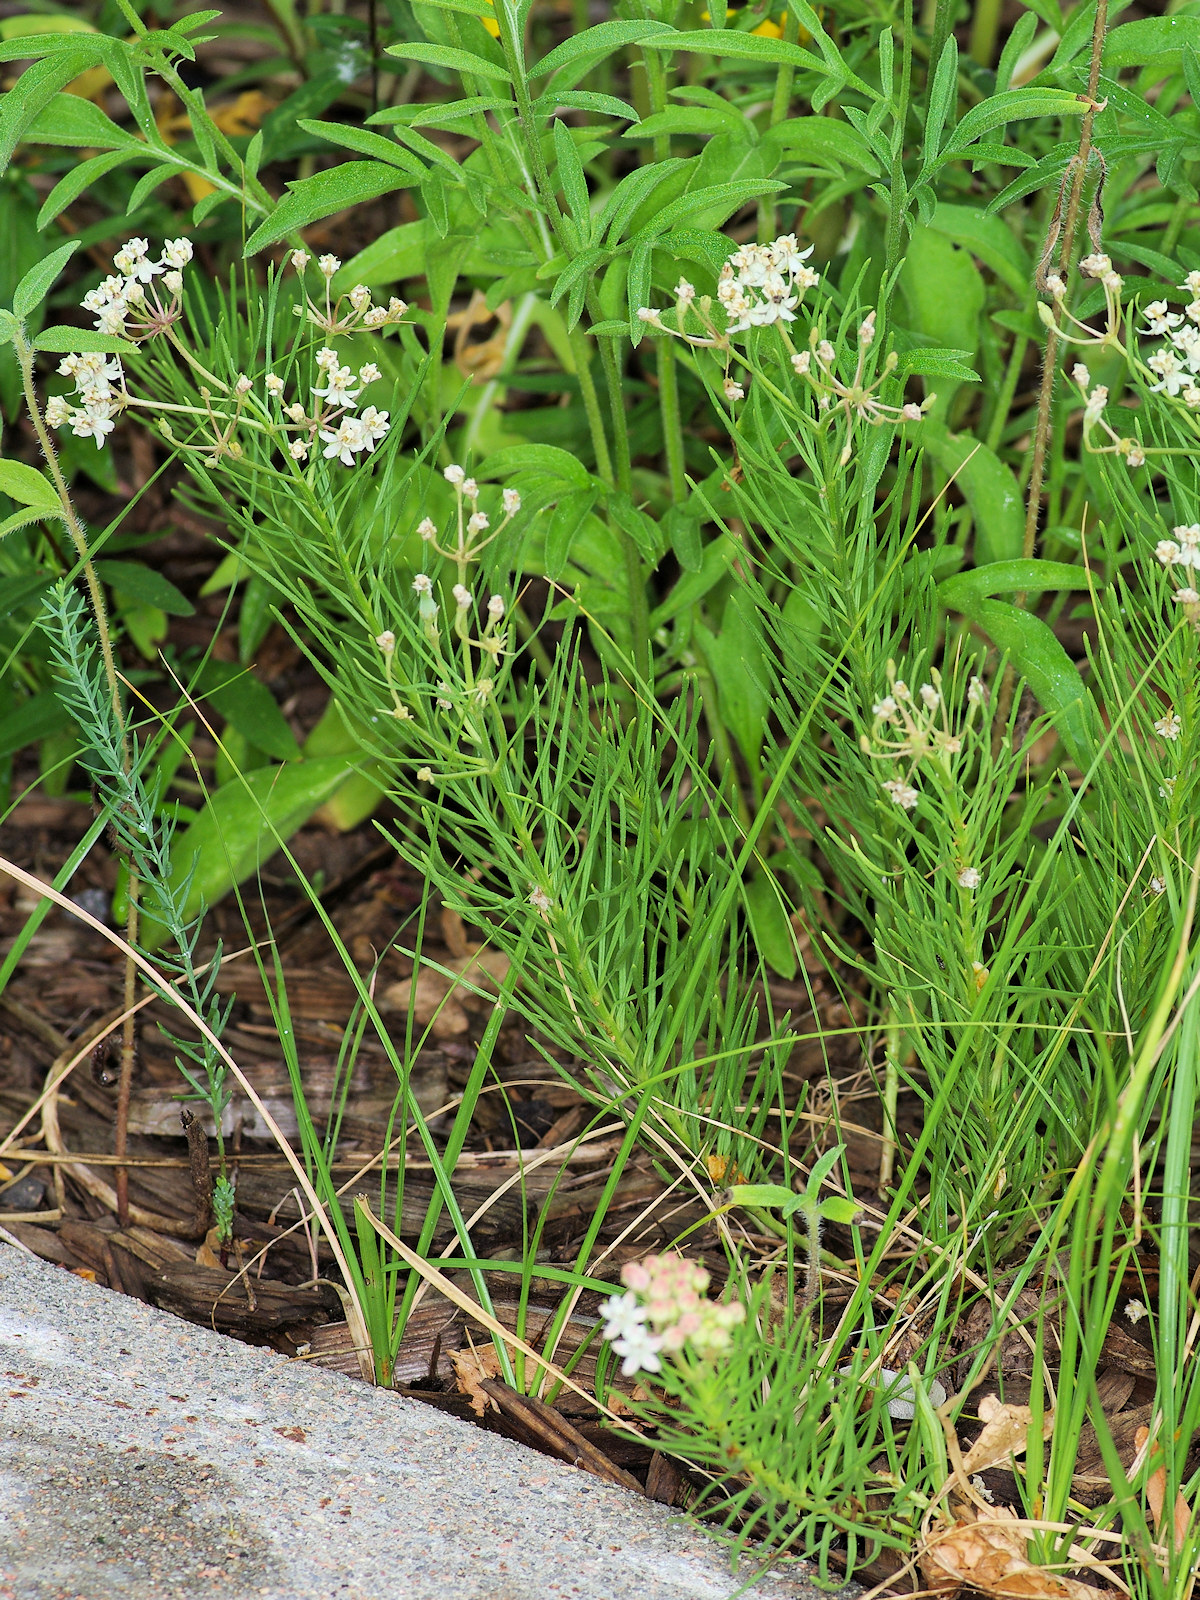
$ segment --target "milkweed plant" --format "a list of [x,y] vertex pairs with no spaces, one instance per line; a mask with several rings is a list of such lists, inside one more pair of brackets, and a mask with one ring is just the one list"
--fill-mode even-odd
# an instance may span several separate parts
[[[921,38],[925,153],[907,156],[907,102],[873,85],[863,57],[844,60],[820,17],[792,6],[774,34],[728,26],[686,44],[773,63],[762,139],[864,175],[835,234],[776,177],[707,182],[684,206],[575,136],[563,110],[608,118],[634,109],[575,83],[589,61],[573,41],[553,68],[573,75],[558,99],[534,101],[512,8],[501,2],[486,27],[452,7],[447,71],[462,66],[459,21],[513,101],[474,98],[449,117],[473,130],[473,155],[456,174],[416,130],[416,111],[386,111],[396,141],[359,129],[360,168],[380,151],[370,140],[441,175],[425,189],[428,289],[408,303],[301,239],[303,177],[271,216],[253,174],[241,186],[255,228],[244,260],[215,278],[188,235],[131,239],[82,281],[72,325],[36,332],[33,320],[73,253],[68,245],[19,284],[0,335],[14,346],[46,471],[3,479],[22,498],[5,530],[56,517],[67,529],[91,600],[98,650],[63,589],[40,616],[92,770],[119,813],[118,844],[175,940],[164,993],[180,983],[219,1032],[213,977],[199,967],[185,846],[137,742],[92,559],[95,541],[78,516],[53,438],[104,448],[131,425],[146,430],[180,477],[175,493],[214,520],[230,582],[250,582],[327,683],[355,760],[393,804],[378,826],[436,899],[510,962],[502,1005],[620,1147],[574,1252],[574,1293],[620,1290],[594,1308],[599,1392],[692,1469],[698,1507],[724,1526],[734,1550],[804,1554],[831,1580],[884,1568],[980,1512],[985,1479],[964,1488],[977,1389],[1006,1379],[1015,1328],[1028,1447],[1009,1460],[1033,1568],[1116,1563],[1124,1587],[1150,1600],[1188,1570],[1195,1519],[1170,1550],[1155,1509],[1196,1492],[1189,1138],[1200,1090],[1192,941],[1200,865],[1200,256],[1182,211],[1167,253],[1108,242],[1090,140],[1108,101],[1027,78],[1038,64],[1005,45],[994,100],[961,74],[947,7]],[[491,306],[506,344],[478,383],[446,360],[452,311],[437,265],[469,239],[491,184],[495,249],[512,272]],[[996,171],[1017,146],[974,142],[1008,124],[1086,117],[1075,146],[1022,153],[1009,207],[1060,185],[1040,264],[1009,227],[938,175],[970,156]],[[1148,1445],[1123,1457],[1096,1391],[1106,1335],[1132,1274],[1157,1363]],[[732,109],[715,91],[677,82],[668,105],[665,21],[606,21],[645,67],[644,117],[668,173],[672,145]],[[570,447],[522,435],[500,401],[535,325],[569,379]],[[606,1208],[635,1164],[654,1172],[679,1213],[679,1238],[648,1253],[635,1226],[605,1237]],[[788,117],[791,72],[839,72],[841,88],[874,109]],[[1072,1486],[1085,1425],[1101,1438],[1110,1495],[1084,1512]],[[381,1347],[396,1349],[410,1297],[407,1266],[385,1255]],[[188,1087],[219,1115],[229,1095],[212,1052],[185,1050]],[[1009,297],[965,350],[964,316],[988,319],[972,249]],[[530,1228],[524,1282],[545,1258],[545,1216]],[[884,84],[898,64],[886,29],[874,48]],[[468,1266],[485,1287],[466,1221],[455,1219]],[[438,1154],[410,1099],[399,1119]]]

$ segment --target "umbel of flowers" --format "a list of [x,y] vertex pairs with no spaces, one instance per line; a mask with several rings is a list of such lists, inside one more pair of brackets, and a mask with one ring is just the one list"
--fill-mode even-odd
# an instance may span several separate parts
[[942,679],[936,668],[930,671],[930,682],[921,684],[915,693],[897,673],[895,662],[887,662],[888,692],[874,704],[872,734],[862,736],[861,747],[868,756],[893,763],[895,775],[881,784],[891,801],[908,811],[916,810],[921,798],[915,780],[921,763],[933,763],[948,773],[988,693],[979,677],[971,677],[967,691],[967,711],[956,727],[943,693]]
[[[785,234],[766,244],[747,243],[732,253],[722,265],[718,279],[715,307],[711,297],[697,297],[695,287],[682,277],[675,290],[674,326],[667,325],[659,309],[640,307],[636,315],[647,326],[696,348],[708,348],[724,353],[726,366],[721,389],[730,405],[745,398],[745,386],[730,375],[729,364],[734,355],[733,338],[757,328],[778,327],[793,370],[815,392],[821,414],[843,413],[848,432],[857,419],[873,425],[919,420],[937,397],[931,394],[920,404],[889,405],[880,400],[878,390],[898,364],[894,352],[888,355],[875,381],[865,382],[866,359],[876,337],[876,312],[868,312],[858,330],[854,372],[847,380],[839,371],[839,351],[813,327],[806,350],[796,351],[788,331],[807,292],[819,284],[819,275],[806,264],[813,247],[801,250],[795,234]],[[843,450],[843,465],[850,456],[849,435]],[[718,310],[724,314],[724,326],[718,325]]]
[[706,1297],[711,1275],[701,1266],[672,1252],[625,1264],[620,1275],[627,1292],[604,1301],[600,1307],[605,1337],[622,1361],[622,1375],[629,1377],[640,1371],[661,1372],[663,1354],[690,1354],[702,1360],[720,1356],[731,1345],[732,1329],[744,1322],[745,1308],[741,1301],[715,1302]]
[[[148,240],[134,237],[114,256],[115,273],[84,296],[82,307],[94,315],[97,332],[139,344],[164,336],[198,381],[201,406],[152,401],[130,393],[120,356],[94,352],[66,355],[57,370],[75,382],[76,402],[55,395],[46,407],[47,423],[102,444],[123,410],[137,408],[195,420],[201,425],[202,444],[178,441],[166,415],[160,418],[159,429],[176,448],[201,452],[209,465],[244,455],[236,433],[243,427],[274,439],[297,470],[315,453],[348,467],[372,452],[390,431],[389,415],[372,404],[359,407],[366,388],[380,380],[380,368],[370,361],[353,370],[330,343],[318,348],[308,401],[286,399],[284,379],[269,371],[256,380],[241,373],[229,384],[205,369],[188,349],[177,328],[183,312],[184,270],[193,258],[191,242],[183,238],[167,241],[160,256],[152,260]],[[386,307],[373,305],[370,290],[360,285],[335,298],[330,284],[342,265],[336,256],[323,255],[316,265],[323,287],[315,298],[308,293],[296,313],[330,340],[354,332],[379,332],[401,321],[408,307],[394,296]],[[303,279],[311,259],[306,251],[296,249],[289,260]]]

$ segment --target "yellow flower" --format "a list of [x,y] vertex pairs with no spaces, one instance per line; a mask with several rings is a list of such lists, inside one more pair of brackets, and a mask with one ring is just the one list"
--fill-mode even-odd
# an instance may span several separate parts
[[494,0],[482,0],[489,8],[489,13],[480,15],[480,19],[486,31],[494,38],[499,39],[500,35],[500,29],[494,15]]
[[[754,35],[769,38],[782,38],[783,29],[775,20],[767,19],[749,31]],[[727,24],[737,17],[738,11],[731,7],[726,9],[725,18]],[[709,11],[703,11],[700,19],[707,24],[711,20]]]

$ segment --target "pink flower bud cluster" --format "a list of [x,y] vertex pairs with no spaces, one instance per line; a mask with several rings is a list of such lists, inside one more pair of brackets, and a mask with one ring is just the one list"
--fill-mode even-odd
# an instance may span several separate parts
[[661,1370],[660,1352],[681,1352],[686,1347],[699,1358],[712,1358],[728,1350],[733,1329],[745,1319],[745,1306],[739,1301],[720,1303],[705,1298],[711,1275],[701,1266],[672,1252],[625,1264],[621,1276],[628,1292],[605,1301],[599,1309],[605,1320],[604,1335],[612,1344],[615,1353],[623,1357],[622,1374],[629,1377],[639,1370],[654,1372]]

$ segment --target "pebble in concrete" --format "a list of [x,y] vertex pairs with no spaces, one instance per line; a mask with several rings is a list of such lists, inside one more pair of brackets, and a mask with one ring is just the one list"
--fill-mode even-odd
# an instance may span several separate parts
[[[745,1566],[732,1578],[723,1552],[669,1511],[434,1410],[203,1330],[0,1245],[0,1600],[555,1600],[729,1600],[751,1577]],[[815,1600],[817,1590],[793,1568],[766,1576],[752,1591],[762,1600]]]

